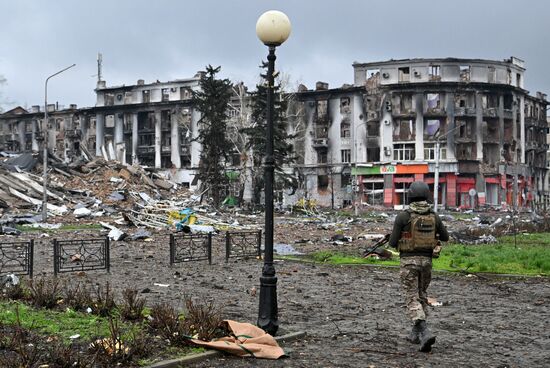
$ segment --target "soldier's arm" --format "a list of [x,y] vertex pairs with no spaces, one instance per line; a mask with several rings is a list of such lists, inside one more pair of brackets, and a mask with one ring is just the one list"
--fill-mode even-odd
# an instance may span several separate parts
[[447,230],[445,226],[442,222],[442,221],[438,215],[436,215],[436,232],[440,241],[448,241],[449,239],[449,235]]
[[388,244],[392,247],[397,248],[398,242],[400,240],[402,231],[404,226],[406,223],[406,219],[408,216],[408,214],[403,212],[397,215],[395,220],[394,223],[392,232],[389,239]]

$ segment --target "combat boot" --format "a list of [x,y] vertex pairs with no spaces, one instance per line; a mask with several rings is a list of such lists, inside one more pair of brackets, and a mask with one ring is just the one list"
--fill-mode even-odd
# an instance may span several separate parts
[[428,328],[425,320],[422,320],[418,323],[420,331],[419,334],[420,342],[420,346],[419,351],[424,352],[430,352],[432,346],[435,342],[436,338],[437,337],[432,334]]
[[408,342],[415,344],[419,344],[420,342],[420,320],[416,320],[409,334],[406,338]]

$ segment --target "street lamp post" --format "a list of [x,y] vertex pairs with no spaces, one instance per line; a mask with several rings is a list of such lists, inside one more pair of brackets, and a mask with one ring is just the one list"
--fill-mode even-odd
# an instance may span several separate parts
[[47,88],[49,79],[75,66],[77,64],[73,64],[53,74],[46,78],[45,83],[45,93],[44,116],[44,123],[42,128],[44,136],[43,157],[43,190],[42,213],[42,220],[44,223],[47,219],[47,174],[48,166],[47,168],[48,156],[48,117]]
[[271,10],[262,14],[259,18],[256,25],[256,32],[258,37],[269,49],[267,79],[267,121],[266,144],[265,173],[265,220],[264,263],[260,280],[260,289],[259,312],[257,325],[271,335],[275,335],[279,326],[276,288],[277,284],[273,262],[273,231],[274,227],[273,198],[274,168],[274,141],[273,112],[274,104],[273,97],[275,52],[275,48],[285,42],[291,32],[291,25],[287,16],[279,11]]

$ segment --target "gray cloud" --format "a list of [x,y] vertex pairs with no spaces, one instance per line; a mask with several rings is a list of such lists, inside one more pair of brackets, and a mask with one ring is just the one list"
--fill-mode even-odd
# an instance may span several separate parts
[[312,87],[317,80],[328,81],[332,87],[353,82],[352,63],[416,57],[465,57],[495,59],[499,60],[514,55],[527,61],[526,87],[533,92],[538,90],[550,92],[550,75],[546,69],[548,53],[544,39],[550,28],[545,18],[550,10],[550,2],[529,0],[517,4],[493,0],[480,1],[468,0],[449,2],[396,0],[390,1],[265,0],[201,1],[164,0],[155,2],[141,0],[97,1],[2,1],[0,13],[4,15],[0,27],[0,73],[6,77],[8,84],[2,88],[2,95],[17,104],[43,104],[43,87],[46,76],[74,62],[78,66],[50,81],[49,100],[88,106],[95,104],[94,94],[97,51],[103,52],[104,77],[109,85],[130,84],[141,78],[150,81],[190,77],[207,64],[222,65],[222,76],[253,86],[258,79],[258,65],[265,57],[266,49],[255,37],[255,21],[264,10],[278,9],[287,13],[293,25],[292,37],[277,50],[277,68],[290,74],[292,79]]

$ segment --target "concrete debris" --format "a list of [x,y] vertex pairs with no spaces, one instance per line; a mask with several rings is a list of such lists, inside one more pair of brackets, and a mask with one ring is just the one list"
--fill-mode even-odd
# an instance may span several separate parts
[[92,213],[92,211],[87,208],[83,207],[79,207],[81,208],[76,208],[73,213],[76,218],[80,218],[89,217]]
[[20,231],[15,228],[7,226],[0,226],[0,234],[7,235],[20,235],[21,233],[21,231]]
[[20,280],[18,276],[12,273],[13,274],[8,274],[4,276],[0,277],[0,288],[7,288],[11,287],[16,286],[19,284]]
[[152,236],[151,232],[146,230],[142,228],[140,228],[133,234],[132,234],[130,238],[133,240],[138,240],[150,238]]
[[472,235],[462,232],[450,232],[450,236],[453,240],[455,242],[462,244],[478,245],[479,244],[492,244],[497,242],[496,236],[491,235],[483,234],[479,236]]

